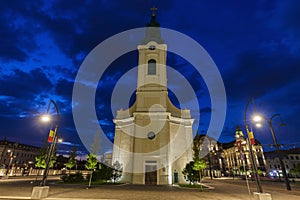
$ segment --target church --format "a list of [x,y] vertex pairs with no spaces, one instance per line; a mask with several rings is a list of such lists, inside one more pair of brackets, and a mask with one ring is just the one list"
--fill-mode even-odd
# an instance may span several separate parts
[[150,21],[147,25],[145,37],[137,47],[138,51],[138,68],[136,96],[136,101],[128,110],[118,110],[114,120],[115,127],[115,131],[112,161],[121,163],[123,170],[121,181],[134,184],[146,184],[163,185],[186,182],[182,173],[182,171],[186,164],[192,160],[192,142],[193,140],[192,127],[194,121],[188,109],[180,109],[173,105],[168,96],[166,61],[167,57],[167,46],[164,42],[160,30],[160,25],[156,19],[154,9]]

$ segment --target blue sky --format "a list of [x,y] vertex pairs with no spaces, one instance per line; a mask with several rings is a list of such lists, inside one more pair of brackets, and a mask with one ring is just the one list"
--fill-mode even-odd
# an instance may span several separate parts
[[[188,35],[204,47],[218,67],[224,81],[227,97],[227,110],[225,124],[219,141],[227,142],[233,140],[236,125],[243,126],[243,112],[248,99],[254,96],[257,109],[268,117],[279,112],[287,126],[280,128],[278,119],[274,119],[274,128],[280,144],[286,144],[286,147],[300,146],[300,137],[297,127],[299,123],[300,99],[299,89],[300,83],[300,2],[296,0],[274,1],[261,0],[247,1],[181,1],[177,0],[153,1],[92,0],[46,1],[15,1],[0,3],[0,107],[1,137],[34,145],[41,145],[50,127],[39,123],[38,115],[45,112],[50,98],[55,100],[61,111],[60,134],[67,143],[82,145],[73,122],[71,105],[73,84],[78,70],[84,59],[92,49],[109,37],[126,30],[142,27],[150,20],[151,12],[149,8],[154,5],[158,7],[157,18],[162,27],[172,29]],[[97,116],[102,128],[112,141],[114,128],[112,123],[113,113],[106,107],[110,105],[111,92],[119,78],[137,64],[137,52],[131,52],[121,57],[110,66],[101,79],[97,90],[96,101]],[[204,81],[195,76],[193,68],[188,62],[169,52],[167,64],[182,73],[191,84],[196,92],[200,103],[201,113],[203,117],[199,125],[199,132],[206,133],[211,112],[209,105],[209,97]],[[255,137],[263,143],[266,150],[271,150],[268,144],[272,144],[272,137],[265,123],[263,128],[254,130]],[[70,149],[65,145],[61,145],[60,149]],[[249,107],[249,114],[254,110]]]

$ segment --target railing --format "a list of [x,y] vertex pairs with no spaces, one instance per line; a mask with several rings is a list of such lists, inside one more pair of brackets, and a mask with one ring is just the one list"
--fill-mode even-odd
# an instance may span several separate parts
[[[27,170],[20,168],[22,169],[15,168],[13,168],[9,170],[7,174],[10,176],[29,176],[27,175],[34,176],[39,175],[39,176],[43,175],[44,171],[44,169],[34,169],[32,168],[27,171]],[[49,176],[54,175],[71,174],[75,174],[76,172],[80,172],[85,176],[91,172],[87,170],[60,170],[50,169],[48,173]],[[0,176],[2,176],[6,174],[7,169],[0,169]]]

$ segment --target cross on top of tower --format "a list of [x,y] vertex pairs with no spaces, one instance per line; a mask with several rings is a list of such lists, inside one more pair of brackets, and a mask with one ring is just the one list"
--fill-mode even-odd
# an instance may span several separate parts
[[155,11],[157,11],[159,9],[154,6],[151,8],[150,9],[152,12],[152,16],[155,16]]

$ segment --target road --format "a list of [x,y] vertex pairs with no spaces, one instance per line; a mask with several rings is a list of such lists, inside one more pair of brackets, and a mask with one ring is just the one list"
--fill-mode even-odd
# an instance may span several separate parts
[[[90,189],[86,189],[85,185],[58,184],[54,177],[54,179],[49,181],[50,186],[50,190],[47,200],[64,200],[71,199],[75,200],[104,199],[138,200],[199,200],[205,199],[224,200],[241,200],[250,199],[245,180],[219,179],[210,180],[208,179],[204,180],[204,184],[206,184],[213,187],[213,189],[206,189],[202,191],[198,189],[181,188],[176,186],[158,186],[136,185],[126,184],[128,185],[108,185],[94,186]],[[7,181],[0,180],[0,199],[29,199],[33,186],[29,177],[25,179],[10,179]],[[296,200],[300,199],[300,186],[292,185],[292,191],[286,191],[284,188],[284,183],[262,182],[263,189],[272,195],[273,200],[280,200],[285,199],[292,200]],[[256,191],[255,182],[250,182],[251,193],[252,192]]]

